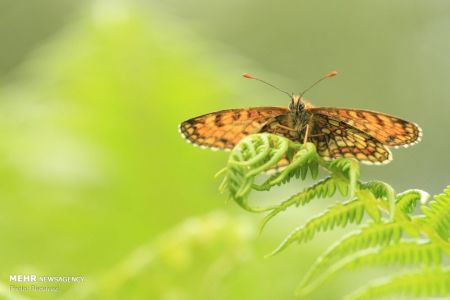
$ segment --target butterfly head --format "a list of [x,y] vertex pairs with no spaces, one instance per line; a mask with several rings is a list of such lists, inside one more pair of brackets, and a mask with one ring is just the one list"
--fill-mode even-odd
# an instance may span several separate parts
[[298,114],[302,112],[305,107],[305,104],[302,97],[299,95],[292,95],[291,97],[291,101],[289,105],[289,108],[291,112],[294,112]]

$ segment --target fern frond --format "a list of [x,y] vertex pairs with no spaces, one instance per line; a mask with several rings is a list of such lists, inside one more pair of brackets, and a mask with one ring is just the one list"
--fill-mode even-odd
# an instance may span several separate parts
[[442,261],[442,251],[439,245],[428,242],[417,243],[419,242],[401,242],[380,249],[364,251],[345,258],[333,265],[320,275],[319,278],[311,282],[304,280],[299,287],[298,293],[303,295],[308,293],[336,275],[346,269],[354,269],[363,266],[373,266],[412,265],[416,265],[420,264],[424,267],[433,267],[438,268]]
[[[303,145],[294,143],[288,139],[277,135],[262,133],[248,136],[241,140],[231,152],[226,168],[219,173],[226,173],[225,177],[220,187],[221,192],[228,191],[231,198],[242,207],[247,210],[257,212],[264,211],[268,209],[255,208],[248,205],[247,200],[252,189],[257,190],[268,190],[273,186],[282,184],[294,177],[300,177],[304,178],[309,170],[313,178],[317,177],[319,165],[319,157],[316,151],[314,144],[310,143]],[[286,159],[291,163],[281,172],[277,173],[272,176],[261,185],[254,184],[254,181],[257,176],[277,169],[278,165],[282,159]]]
[[291,244],[295,242],[303,243],[311,240],[314,238],[315,234],[321,231],[326,231],[331,230],[337,226],[344,227],[350,223],[360,224],[364,215],[364,203],[358,199],[356,199],[343,203],[337,203],[334,205],[329,207],[324,213],[312,218],[304,225],[296,229],[272,252],[267,256],[272,256],[280,252],[286,248]]
[[363,189],[370,190],[375,197],[379,199],[384,199],[389,201],[389,199],[393,199],[395,196],[395,192],[393,188],[388,184],[380,181],[374,180],[366,182],[360,184],[360,188]]
[[429,242],[409,242],[409,241],[390,245],[381,249],[380,251],[371,252],[355,257],[350,257],[345,265],[345,268],[355,268],[360,266],[381,265],[404,265],[417,264],[421,263],[425,266],[440,266],[442,256],[440,246]]
[[274,217],[291,206],[302,206],[308,203],[315,198],[319,198],[332,197],[335,193],[336,189],[336,185],[334,181],[331,177],[329,177],[320,181],[312,186],[305,189],[301,192],[293,196],[287,200],[274,207],[272,211],[262,219],[260,226],[260,231],[262,231],[266,224]]
[[386,210],[387,210],[392,219],[394,218],[395,204],[395,192],[393,188],[389,184],[379,181],[375,180],[363,183],[360,183],[360,189],[369,190],[373,194],[375,198],[384,200],[384,202],[378,203]]
[[428,202],[429,194],[421,190],[408,190],[404,192],[399,194],[398,193],[395,204],[396,205],[396,209],[405,214],[409,215],[413,213],[416,207],[418,202],[424,203]]
[[353,232],[344,237],[329,248],[323,255],[319,257],[304,278],[304,282],[308,282],[315,277],[329,266],[333,260],[344,257],[352,253],[373,247],[384,246],[397,243],[400,241],[402,234],[402,225],[399,223],[392,222],[394,223],[370,223],[357,232]]
[[260,186],[254,186],[255,189],[260,190],[269,190],[271,187],[283,184],[289,182],[293,178],[297,178],[301,177],[304,181],[309,170],[313,179],[316,179],[319,171],[319,164],[318,162],[319,158],[316,151],[315,145],[311,143],[306,144],[301,146],[298,150],[293,156],[291,161],[289,165],[282,171],[273,175]]
[[370,215],[375,222],[380,222],[381,220],[381,213],[379,207],[379,200],[376,198],[374,196],[370,191],[366,190],[360,190],[356,192],[356,193],[359,200],[364,203],[364,207],[366,212]]
[[353,197],[355,191],[357,187],[357,182],[360,177],[360,167],[358,162],[353,159],[343,158],[341,159],[337,159],[333,160],[326,165],[325,166],[331,173],[333,177],[337,179],[337,181],[341,180],[349,187],[350,191],[350,197]]
[[240,141],[233,150],[230,155],[226,168],[226,174],[220,188],[223,191],[227,190],[233,200],[245,209],[252,211],[261,211],[247,205],[247,200],[248,196],[252,188],[254,181],[254,177],[274,167],[283,157],[289,151],[290,141],[284,138],[275,135],[267,134],[259,134],[247,137]]
[[448,242],[450,230],[450,186],[444,190],[444,193],[437,196],[430,202],[428,207],[422,205],[422,210],[426,217],[425,222],[431,226],[440,236],[440,237]]
[[[332,230],[336,227],[345,227],[350,223],[361,224],[366,213],[373,221],[365,226],[361,226],[359,231],[351,233],[334,244],[318,259],[304,278],[298,290],[300,294],[304,295],[309,293],[341,271],[366,266],[384,266],[403,265],[424,268],[423,272],[400,275],[380,284],[368,286],[354,294],[355,299],[367,299],[371,297],[395,294],[426,296],[433,295],[448,295],[450,291],[450,270],[441,271],[443,265],[448,264],[446,259],[450,254],[450,186],[440,195],[428,202],[429,195],[421,190],[409,190],[397,195],[389,184],[379,181],[359,182],[360,170],[358,161],[352,159],[340,158],[325,162],[318,154],[313,143],[300,144],[295,143],[281,136],[264,133],[249,136],[243,139],[232,151],[226,168],[219,173],[226,175],[220,189],[229,192],[231,198],[243,208],[255,212],[268,212],[261,223],[261,230],[273,218],[290,207],[306,205],[314,199],[332,197],[338,191],[344,197],[351,199],[343,203],[337,203],[328,207],[324,212],[311,218],[307,222],[290,233],[287,237],[269,256],[279,253],[295,242],[303,243],[312,240],[319,232]],[[266,208],[256,208],[248,205],[248,196],[252,190],[265,191],[296,178],[305,179],[309,173],[312,179],[317,179],[320,165],[330,173],[329,177],[319,181],[277,205]],[[272,175],[261,184],[255,184],[256,177],[271,171],[279,171],[282,166],[286,169]],[[418,213],[416,209],[419,204],[423,214]]]
[[395,276],[381,282],[373,283],[360,289],[353,294],[348,296],[345,300],[366,300],[396,296],[402,296],[406,299],[410,299],[413,297],[424,299],[434,297],[448,297],[450,294],[450,270],[436,270],[432,271],[426,271],[414,273],[409,273]]
[[[330,172],[336,187],[342,195],[347,195],[350,190],[350,197],[352,197],[357,187],[357,182],[359,178],[360,174],[359,164],[356,160],[343,158],[338,159],[328,162],[323,161],[317,153],[315,145],[311,143],[301,144],[294,143],[288,139],[281,136],[271,134],[263,133],[248,136],[241,140],[232,151],[226,168],[219,172],[220,174],[225,173],[225,177],[220,187],[221,192],[228,191],[231,198],[246,210],[257,212],[266,211],[272,208],[257,208],[249,206],[247,202],[248,197],[251,190],[265,191],[269,190],[274,186],[280,185],[289,181],[293,178],[300,178],[304,180],[309,172],[312,179],[316,179],[319,172],[319,166],[322,166]],[[289,163],[283,171],[274,174],[261,184],[255,184],[255,177],[273,170],[277,170],[278,165],[283,159],[287,159]]]

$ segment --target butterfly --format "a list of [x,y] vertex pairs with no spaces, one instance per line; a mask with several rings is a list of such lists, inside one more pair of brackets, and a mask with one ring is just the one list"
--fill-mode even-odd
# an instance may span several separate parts
[[247,78],[258,80],[279,90],[289,95],[290,103],[288,107],[259,107],[223,110],[202,115],[182,122],[179,126],[180,133],[188,142],[200,147],[216,150],[231,150],[242,139],[251,134],[266,132],[283,136],[293,141],[303,143],[310,142],[315,145],[318,153],[324,160],[331,160],[337,158],[353,158],[365,164],[384,164],[392,161],[392,154],[389,148],[408,147],[419,142],[422,136],[422,130],[417,124],[383,113],[368,110],[345,108],[323,107],[315,107],[303,100],[304,93],[324,79],[335,76],[337,72],[333,71],[318,80],[299,95],[290,94],[269,83],[246,73],[242,75]]

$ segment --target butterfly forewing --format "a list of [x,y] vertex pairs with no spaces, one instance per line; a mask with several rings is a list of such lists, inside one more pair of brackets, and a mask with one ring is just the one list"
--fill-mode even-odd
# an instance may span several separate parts
[[272,121],[276,116],[285,115],[290,111],[285,107],[256,107],[258,108],[238,109],[224,110],[200,116],[186,121],[181,124],[179,128],[180,132],[185,138],[189,142],[202,147],[217,149],[231,149],[243,138],[248,135],[260,132],[262,127],[267,123]]
[[366,110],[339,108],[317,107],[308,110],[313,114],[319,114],[329,116],[344,122],[359,130],[368,134],[387,146],[407,146],[419,142],[422,134],[420,127],[415,124],[387,114]]

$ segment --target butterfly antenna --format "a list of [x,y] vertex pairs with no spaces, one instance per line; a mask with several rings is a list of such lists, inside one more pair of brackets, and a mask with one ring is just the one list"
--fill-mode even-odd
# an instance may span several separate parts
[[276,89],[281,92],[287,94],[291,99],[293,95],[292,94],[287,92],[283,90],[282,90],[276,86],[261,79],[257,78],[252,75],[248,73],[243,73],[242,76],[249,79],[253,79],[259,81]]
[[300,98],[308,91],[313,87],[319,83],[323,80],[327,78],[329,78],[337,75],[337,73],[336,71],[332,71],[313,83],[314,84],[312,84],[300,94]]

